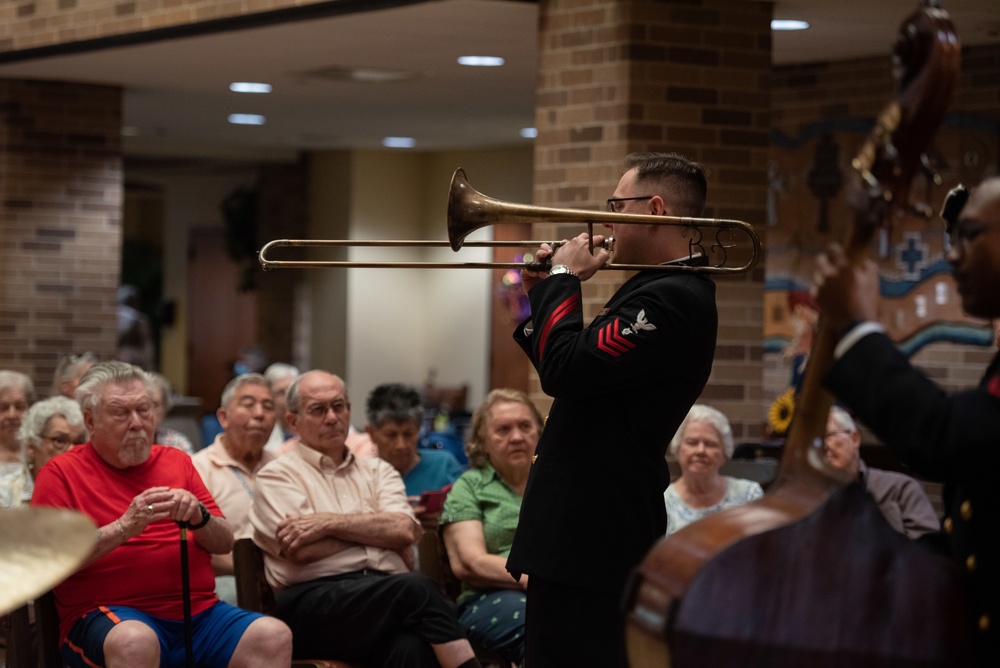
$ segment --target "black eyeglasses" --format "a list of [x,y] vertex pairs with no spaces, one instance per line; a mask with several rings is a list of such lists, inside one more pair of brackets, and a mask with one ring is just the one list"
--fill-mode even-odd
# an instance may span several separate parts
[[39,438],[51,442],[59,450],[63,451],[76,444],[71,440],[61,435],[57,435],[53,437],[42,435]]
[[655,196],[640,196],[638,197],[633,197],[611,198],[607,199],[607,208],[608,212],[618,213],[621,212],[621,207],[617,204],[620,202],[631,201],[648,200],[653,198]]

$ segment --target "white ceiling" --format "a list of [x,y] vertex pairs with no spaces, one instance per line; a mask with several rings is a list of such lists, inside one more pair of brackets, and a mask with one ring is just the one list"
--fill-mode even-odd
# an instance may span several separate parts
[[[302,149],[379,147],[384,135],[415,137],[418,149],[507,145],[531,140],[518,137],[518,130],[534,124],[537,5],[532,2],[489,0],[437,0],[385,9],[129,45],[18,60],[18,54],[0,54],[0,77],[53,79],[124,86],[124,124],[139,134],[125,137],[125,153],[131,157],[293,158]],[[775,4],[774,18],[800,18],[813,24],[806,32],[774,34],[773,58],[777,65],[889,53],[901,20],[918,5],[914,0],[781,0]],[[964,44],[1000,43],[1000,3],[995,0],[944,0]],[[352,68],[373,68],[406,74],[411,79],[392,83],[364,83],[333,79],[309,73]],[[507,64],[499,68],[469,68],[456,64],[458,55],[502,55]],[[230,81],[265,81],[275,88],[269,95],[236,94],[227,90]],[[225,119],[232,112],[265,114],[265,126],[231,126]]]

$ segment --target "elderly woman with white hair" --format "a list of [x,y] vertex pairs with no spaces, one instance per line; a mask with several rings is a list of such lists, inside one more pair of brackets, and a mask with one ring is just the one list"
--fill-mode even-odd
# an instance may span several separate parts
[[60,396],[75,400],[75,393],[80,380],[84,373],[99,360],[92,352],[85,352],[81,354],[69,354],[62,356],[59,360],[53,377],[53,381],[49,396],[53,397]]
[[89,437],[79,405],[75,401],[59,396],[36,402],[24,415],[18,435],[24,451],[27,469],[33,481],[41,467],[52,458],[66,451],[74,445],[86,443]]
[[32,481],[24,465],[22,449],[18,434],[25,413],[34,400],[34,387],[30,378],[23,373],[7,370],[0,370],[0,509],[11,508],[29,502],[32,491]]
[[757,482],[720,475],[718,470],[733,455],[734,445],[731,427],[725,415],[715,408],[702,404],[694,404],[670,443],[670,452],[676,457],[681,470],[681,476],[667,488],[664,494],[668,519],[667,536],[689,524],[728,507],[745,504],[763,496],[763,490]]

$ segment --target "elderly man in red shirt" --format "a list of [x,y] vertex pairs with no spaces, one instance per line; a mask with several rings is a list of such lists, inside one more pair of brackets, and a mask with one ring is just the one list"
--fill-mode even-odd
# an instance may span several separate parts
[[122,666],[127,668],[184,665],[185,647],[179,524],[188,523],[193,539],[188,545],[193,658],[199,666],[289,666],[291,655],[291,632],[281,621],[222,603],[215,597],[211,555],[230,552],[234,534],[195,470],[189,456],[176,449],[152,444],[153,420],[148,378],[140,368],[121,362],[106,362],[93,366],[81,380],[77,394],[92,441],[52,459],[38,475],[32,505],[74,509],[91,517],[98,526],[96,547],[84,566],[55,589],[64,661],[71,666]]

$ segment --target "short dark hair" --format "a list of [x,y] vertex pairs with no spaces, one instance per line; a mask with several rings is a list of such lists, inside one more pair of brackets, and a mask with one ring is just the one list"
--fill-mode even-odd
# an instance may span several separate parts
[[698,217],[703,215],[707,196],[707,183],[708,171],[706,167],[677,153],[666,153],[646,152],[629,154],[625,160],[625,171],[636,169],[636,181],[656,182],[661,189],[660,195],[669,193],[668,201],[675,215]]
[[412,422],[421,423],[423,416],[422,400],[419,391],[414,387],[398,383],[389,383],[379,385],[371,391],[366,402],[366,416],[368,423],[374,427],[379,428],[388,423],[405,423]]

